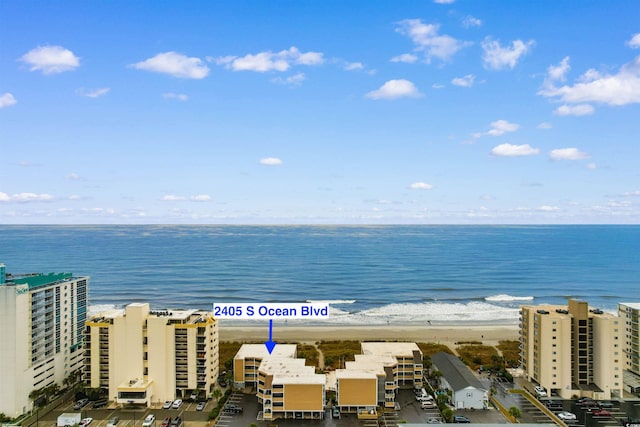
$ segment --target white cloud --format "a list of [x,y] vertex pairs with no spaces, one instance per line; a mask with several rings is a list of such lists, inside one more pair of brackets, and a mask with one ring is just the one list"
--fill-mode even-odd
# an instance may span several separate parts
[[172,100],[176,100],[184,102],[188,100],[188,95],[179,93],[167,92],[169,93],[163,93],[162,96],[163,98]]
[[406,97],[421,97],[422,95],[413,83],[404,79],[400,79],[398,80],[390,80],[386,82],[378,89],[370,92],[366,94],[366,97],[374,100],[383,99],[396,99]]
[[13,95],[13,94],[7,92],[7,93],[2,94],[0,97],[0,108],[3,108],[11,106],[16,104],[18,102],[17,101]]
[[481,20],[470,15],[469,15],[464,18],[463,17],[462,23],[463,27],[467,28],[478,27],[482,25],[482,21]]
[[346,63],[344,67],[345,70],[350,71],[358,70],[362,70],[364,69],[364,65],[360,62],[352,62],[350,63]]
[[44,202],[51,201],[55,198],[52,195],[44,193],[43,194],[29,193],[27,192],[10,195],[4,192],[0,192],[0,202],[10,203],[13,202],[17,203],[40,202]]
[[505,120],[498,120],[491,123],[491,128],[486,134],[490,136],[499,136],[509,132],[513,132],[519,129],[519,124],[511,123]]
[[513,40],[510,47],[508,46],[502,47],[498,41],[486,38],[482,43],[483,53],[483,58],[484,67],[488,69],[501,70],[506,68],[513,69],[517,64],[520,58],[524,55],[534,46],[535,42],[532,39],[525,43],[520,40]]
[[394,57],[389,61],[394,62],[411,63],[415,63],[418,59],[419,58],[415,55],[406,53]]
[[463,77],[459,77],[452,79],[451,83],[454,85],[462,87],[472,87],[474,83],[476,77],[472,74],[468,74]]
[[161,198],[162,201],[183,201],[187,199],[183,196],[171,195],[166,195]]
[[526,156],[539,154],[539,149],[533,148],[529,144],[519,145],[514,145],[506,143],[505,144],[501,144],[493,148],[491,153],[496,156],[512,157],[521,156]]
[[437,4],[452,4],[456,1],[454,0],[432,0]]
[[433,185],[423,182],[415,182],[410,185],[409,188],[415,190],[429,190],[433,189]]
[[292,87],[299,87],[306,78],[304,73],[298,73],[291,76],[285,77],[287,78],[278,77],[271,79],[271,82],[278,84],[285,85]]
[[469,43],[460,41],[450,36],[438,34],[439,25],[435,24],[425,24],[419,19],[406,19],[399,22],[399,26],[396,31],[409,37],[416,46],[415,50],[425,52],[427,62],[430,62],[431,58],[437,58],[441,60],[449,60],[453,55],[464,47],[469,45]]
[[632,36],[632,37],[627,43],[629,47],[636,49],[636,48],[640,48],[640,33],[637,33]]
[[629,196],[633,197],[638,196],[640,196],[640,190],[636,190],[636,191],[627,192],[623,193],[623,196],[629,197]]
[[31,66],[29,71],[42,71],[44,75],[60,73],[73,70],[79,66],[79,58],[74,55],[72,51],[60,46],[43,46],[32,49],[19,59]]
[[568,115],[577,116],[590,115],[594,113],[594,107],[589,104],[579,104],[575,105],[563,105],[554,110],[554,114],[562,116],[570,116]]
[[552,128],[552,124],[547,122],[541,122],[537,127],[537,128],[542,129],[550,129]]
[[81,176],[76,173],[70,173],[65,176],[65,179],[70,180],[80,180],[82,179]]
[[548,154],[552,160],[579,160],[584,159],[589,157],[588,153],[580,151],[578,148],[570,148],[554,149]]
[[323,53],[317,52],[301,52],[295,46],[289,49],[274,53],[270,51],[261,52],[256,54],[248,54],[243,57],[229,56],[210,59],[216,62],[216,63],[234,71],[251,71],[258,72],[279,71],[281,72],[286,71],[293,65],[306,65],[311,66],[324,64]]
[[592,69],[588,70],[576,80],[576,84],[556,87],[549,76],[537,94],[551,98],[555,98],[568,104],[582,104],[590,102],[596,102],[614,106],[620,106],[635,103],[640,103],[640,56],[622,66],[617,74],[604,74]]
[[96,98],[107,94],[110,90],[110,88],[106,88],[90,89],[81,88],[76,91],[78,95],[92,98]]
[[560,208],[556,206],[543,205],[538,208],[539,211],[548,212],[560,211]]
[[200,58],[194,57],[188,57],[182,54],[170,51],[170,52],[160,53],[149,59],[130,65],[134,68],[141,70],[149,71],[166,74],[179,78],[196,79],[203,79],[208,75],[210,70]]
[[193,201],[200,202],[204,202],[211,201],[211,196],[205,194],[201,194],[199,195],[195,195],[190,197],[190,200]]
[[82,196],[78,195],[70,195],[68,198],[68,200],[76,201],[78,200],[82,200],[83,198]]
[[597,169],[597,164],[595,163],[588,163],[586,166],[588,169],[593,170]]
[[444,85],[435,83],[435,84],[432,85],[432,88],[435,89],[441,89],[445,87]]
[[562,59],[562,60],[557,66],[551,65],[547,68],[548,74],[548,81],[566,81],[566,74],[570,69],[569,61],[571,57],[567,56]]
[[278,166],[282,164],[283,163],[281,159],[273,157],[266,157],[268,158],[264,158],[260,159],[259,163],[263,165],[270,166]]

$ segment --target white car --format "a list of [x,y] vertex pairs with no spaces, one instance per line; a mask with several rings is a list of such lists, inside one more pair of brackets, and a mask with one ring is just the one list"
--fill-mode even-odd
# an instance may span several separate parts
[[89,418],[85,418],[80,421],[79,426],[84,427],[85,427],[92,423],[93,419],[94,418],[87,417]]
[[182,406],[183,402],[183,400],[182,399],[178,399],[174,401],[173,400],[172,408],[174,409],[178,409]]
[[155,417],[153,414],[149,414],[144,420],[142,424],[143,427],[149,427],[153,426],[155,421]]
[[535,389],[535,391],[538,397],[546,397],[547,395],[546,391],[543,387],[539,386],[536,386]]
[[558,418],[559,418],[564,421],[572,421],[577,419],[575,414],[570,412],[564,411],[557,414]]
[[173,401],[171,400],[167,400],[169,401],[165,401],[163,405],[163,409],[170,409],[173,403]]

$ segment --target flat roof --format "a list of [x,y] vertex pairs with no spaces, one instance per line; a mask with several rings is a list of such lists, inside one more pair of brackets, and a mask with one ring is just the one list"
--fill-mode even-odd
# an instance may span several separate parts
[[379,373],[374,370],[366,369],[349,368],[345,369],[337,369],[335,372],[337,379],[377,379]]
[[355,362],[359,364],[373,364],[385,366],[397,366],[398,362],[395,356],[386,355],[370,354],[355,354]]
[[316,374],[314,366],[305,366],[306,359],[302,359],[282,357],[270,357],[262,360],[258,370],[274,377],[273,378],[272,384],[324,384],[326,380],[325,376],[321,374]]
[[295,344],[277,344],[270,355],[265,344],[243,344],[234,357],[234,359],[259,358],[262,359],[273,357],[275,358],[280,357],[290,358],[295,358],[297,347]]
[[622,302],[618,304],[624,306],[629,307],[635,310],[640,310],[640,302]]
[[407,357],[413,357],[413,351],[421,351],[415,342],[362,342],[361,345],[362,353],[366,355],[383,355]]
[[[568,305],[562,305],[542,304],[540,305],[522,305],[521,308],[530,310],[537,314],[560,318],[565,317],[573,317],[568,311]],[[596,317],[609,318],[618,317],[616,314],[603,311],[594,306],[588,305],[589,317]],[[541,311],[547,312],[543,314]]]

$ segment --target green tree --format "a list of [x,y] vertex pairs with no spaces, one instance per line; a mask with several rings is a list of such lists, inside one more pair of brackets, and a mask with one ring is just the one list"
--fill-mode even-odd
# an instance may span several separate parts
[[511,406],[508,411],[510,416],[517,420],[522,416],[521,410],[517,407],[515,406]]
[[443,417],[447,423],[451,423],[453,419],[454,412],[451,408],[447,407],[446,407],[441,411]]
[[217,400],[215,401],[219,401],[219,400],[223,393],[222,392],[220,389],[216,388],[212,393],[213,397]]

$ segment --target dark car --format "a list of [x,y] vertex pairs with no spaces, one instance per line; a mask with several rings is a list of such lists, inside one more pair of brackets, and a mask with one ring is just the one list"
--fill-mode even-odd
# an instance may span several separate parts
[[243,412],[243,408],[235,404],[226,404],[224,408],[225,412],[232,413],[241,413]]
[[98,409],[106,406],[108,402],[107,399],[98,399],[100,400],[96,400],[93,404],[93,408],[95,409]]
[[179,427],[181,426],[183,422],[181,417],[180,416],[176,416],[172,421],[171,420],[170,427]]
[[169,416],[165,418],[161,424],[161,427],[169,427],[171,423],[172,419],[173,418]]
[[79,400],[74,404],[73,409],[76,410],[80,409],[87,405],[87,404],[89,401],[89,399],[88,398],[84,398]]
[[453,422],[456,423],[470,423],[471,421],[470,419],[464,416],[454,416],[453,418]]

